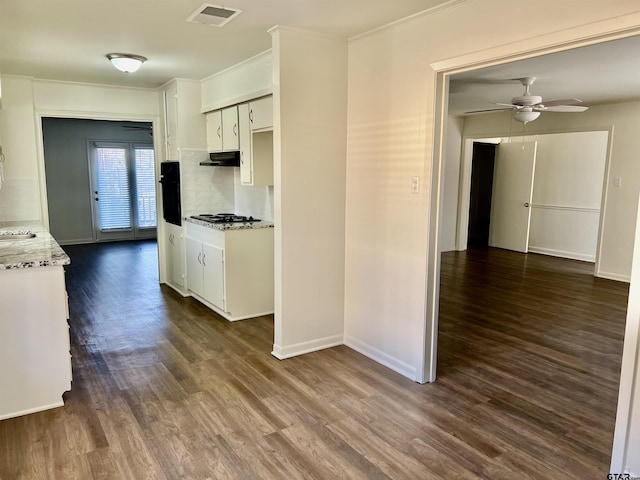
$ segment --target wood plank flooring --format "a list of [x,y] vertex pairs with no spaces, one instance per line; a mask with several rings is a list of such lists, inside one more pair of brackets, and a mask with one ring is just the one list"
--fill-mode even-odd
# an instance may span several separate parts
[[401,479],[480,478],[493,479],[606,478],[610,456],[628,285],[592,278],[591,264],[492,250],[443,254],[438,382],[420,386],[343,346],[283,361],[272,358],[273,320],[269,316],[230,324],[195,301],[158,285],[154,241],[65,247],[72,259],[67,275],[70,302],[74,382],[64,407],[0,422],[0,479],[18,479]]

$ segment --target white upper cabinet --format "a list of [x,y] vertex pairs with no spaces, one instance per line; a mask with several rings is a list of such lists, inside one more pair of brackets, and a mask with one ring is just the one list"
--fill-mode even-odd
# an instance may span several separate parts
[[208,151],[211,152],[222,151],[223,146],[222,139],[222,112],[219,110],[206,113],[207,146]]
[[206,137],[205,122],[199,110],[200,102],[200,88],[198,83],[179,79],[168,82],[163,92],[164,101],[162,102],[164,126],[165,154],[165,160],[175,161],[180,159],[179,153],[181,149],[204,149]]
[[249,104],[242,104],[238,106],[240,133],[240,170],[241,184],[246,185],[252,185],[253,177],[251,140],[251,134],[249,114]]
[[222,109],[222,139],[223,137],[222,147],[224,151],[230,151],[239,150],[239,135],[238,114],[238,110],[237,106]]
[[240,156],[241,162],[240,167],[241,185],[264,186],[273,185],[273,133],[272,129],[262,129],[252,130],[250,116],[250,104],[242,104],[238,106],[240,125]]
[[249,117],[251,130],[272,129],[273,127],[273,96],[270,96],[249,102]]
[[206,114],[207,138],[207,147],[209,152],[232,151],[237,151],[240,147],[240,137],[238,117],[238,107],[234,106],[220,110],[216,110]]
[[178,135],[178,121],[177,98],[177,83],[173,83],[168,86],[164,92],[165,133],[165,142],[166,160],[178,160],[178,144],[179,140]]

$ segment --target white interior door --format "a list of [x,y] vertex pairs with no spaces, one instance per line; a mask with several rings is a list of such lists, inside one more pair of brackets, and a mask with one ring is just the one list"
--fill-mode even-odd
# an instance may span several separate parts
[[495,162],[490,227],[489,246],[496,247],[527,253],[528,249],[534,174],[537,142],[519,142],[517,143],[505,143],[498,145]]

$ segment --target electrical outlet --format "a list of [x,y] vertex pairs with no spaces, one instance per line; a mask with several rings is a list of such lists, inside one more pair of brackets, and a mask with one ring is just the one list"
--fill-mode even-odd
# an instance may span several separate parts
[[415,175],[412,179],[411,186],[411,190],[412,194],[418,194],[420,190],[420,177]]
[[622,180],[621,177],[615,177],[614,180],[614,187],[621,187]]

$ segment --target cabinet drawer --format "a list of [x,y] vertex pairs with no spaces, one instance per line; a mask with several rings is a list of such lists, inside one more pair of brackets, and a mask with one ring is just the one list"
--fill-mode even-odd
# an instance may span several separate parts
[[199,241],[208,243],[219,248],[224,249],[225,243],[225,232],[211,228],[195,224],[186,221],[186,236]]

